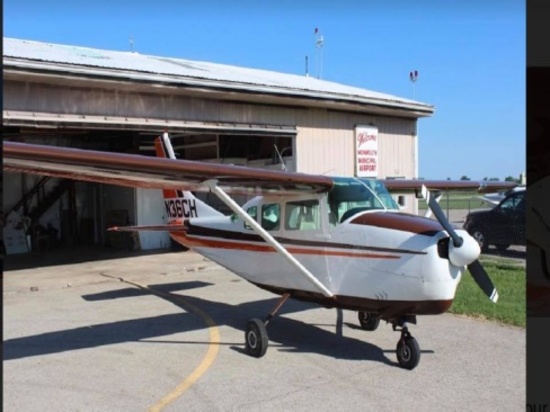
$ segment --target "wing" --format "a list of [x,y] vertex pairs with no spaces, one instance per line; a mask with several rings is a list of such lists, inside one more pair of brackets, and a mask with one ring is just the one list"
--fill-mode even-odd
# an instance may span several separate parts
[[[204,191],[209,190],[203,183],[208,180],[217,180],[219,185],[228,193],[237,194],[280,194],[329,191],[333,185],[333,180],[328,176],[250,168],[246,167],[153,157],[133,154],[114,153],[53,146],[29,144],[3,141],[3,166],[4,170],[109,184],[133,187],[171,189],[180,190],[183,186],[188,190]],[[483,193],[513,188],[518,185],[511,182],[466,181],[385,179],[381,182],[393,193],[411,193],[420,191],[423,184],[431,190],[477,190]]]
[[454,180],[418,180],[396,179],[386,179],[381,181],[392,194],[399,193],[409,193],[420,192],[423,185],[433,191],[446,191],[450,190],[454,191],[461,190],[475,190],[481,193],[489,193],[516,187],[519,184],[512,182],[486,181]]
[[333,184],[333,180],[326,176],[251,168],[246,167],[153,157],[141,155],[105,152],[62,147],[28,144],[3,141],[3,170],[12,171],[94,182],[133,187],[171,189],[181,190],[183,186],[188,190],[204,191],[209,189],[202,183],[209,180],[214,180],[229,193],[238,194],[280,194],[329,191]]
[[506,196],[496,194],[494,195],[479,196],[476,198],[478,198],[484,202],[488,203],[495,206],[499,204],[504,198]]

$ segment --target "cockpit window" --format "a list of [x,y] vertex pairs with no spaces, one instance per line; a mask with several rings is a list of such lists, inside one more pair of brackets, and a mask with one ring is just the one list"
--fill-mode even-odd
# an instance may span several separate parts
[[285,207],[285,230],[313,230],[320,229],[320,208],[318,200],[307,200],[305,201],[286,202]]
[[261,224],[264,229],[271,231],[278,230],[280,225],[280,208],[279,204],[267,204],[262,206],[262,215]]
[[373,179],[334,178],[334,186],[328,195],[328,199],[330,214],[337,216],[337,221],[342,222],[355,214],[365,210],[386,209],[399,209],[397,205],[385,187],[379,180]]
[[[257,206],[252,206],[247,209],[247,214],[251,216],[254,220],[257,220]],[[253,230],[252,229],[252,228],[248,223],[244,222],[243,221],[245,229]]]

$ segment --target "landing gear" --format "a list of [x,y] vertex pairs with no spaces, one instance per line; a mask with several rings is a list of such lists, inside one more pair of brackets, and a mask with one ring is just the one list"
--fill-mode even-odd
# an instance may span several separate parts
[[401,330],[401,337],[397,344],[396,353],[399,364],[402,368],[410,370],[414,369],[419,363],[421,352],[417,341],[409,332],[406,322],[402,321],[393,325],[393,330]]
[[268,338],[266,326],[262,320],[255,318],[247,323],[245,334],[245,340],[247,353],[252,356],[258,358],[264,356],[267,350],[268,346]]
[[290,296],[288,293],[283,295],[274,308],[266,317],[265,322],[257,318],[251,319],[247,324],[245,332],[245,346],[248,354],[254,357],[259,358],[265,355],[269,344],[267,330],[267,325]]
[[376,315],[370,312],[363,311],[359,311],[358,314],[358,318],[360,325],[363,330],[371,331],[375,331],[378,327],[380,322],[380,318]]

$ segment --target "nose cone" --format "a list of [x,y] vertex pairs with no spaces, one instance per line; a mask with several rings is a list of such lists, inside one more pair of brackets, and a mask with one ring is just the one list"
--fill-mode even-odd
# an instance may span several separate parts
[[449,261],[455,266],[459,267],[466,266],[477,260],[481,252],[478,242],[474,239],[465,231],[461,230],[457,230],[457,234],[463,239],[463,244],[459,247],[454,247],[452,240],[449,244]]

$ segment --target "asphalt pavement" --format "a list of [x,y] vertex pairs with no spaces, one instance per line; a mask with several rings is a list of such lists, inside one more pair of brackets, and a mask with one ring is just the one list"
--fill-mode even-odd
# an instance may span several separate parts
[[422,352],[419,366],[410,372],[397,366],[394,350],[400,335],[383,322],[376,332],[366,332],[358,328],[357,313],[345,311],[340,322],[337,311],[290,300],[268,327],[270,346],[265,356],[259,360],[244,353],[244,327],[249,318],[265,316],[277,301],[276,296],[261,290],[193,252],[162,252],[130,256],[112,255],[87,262],[86,256],[73,255],[60,265],[44,257],[43,261],[13,260],[7,264],[3,282],[4,316],[3,406],[5,411],[138,411],[142,410],[193,411],[309,411],[363,411],[486,410],[515,411],[525,409],[525,329],[452,315],[419,317],[418,325],[411,325],[411,333],[418,341]]

